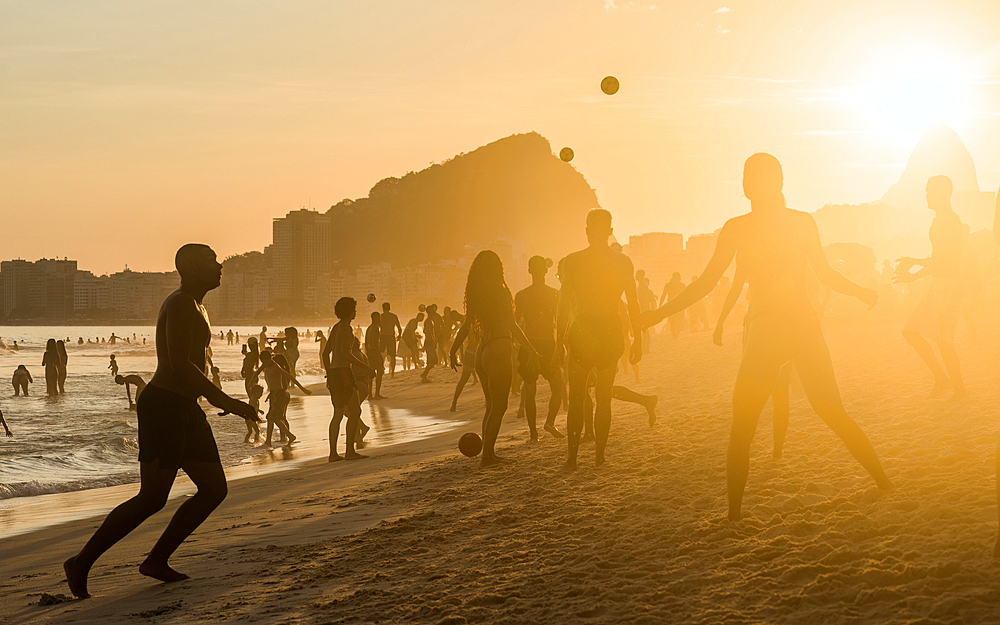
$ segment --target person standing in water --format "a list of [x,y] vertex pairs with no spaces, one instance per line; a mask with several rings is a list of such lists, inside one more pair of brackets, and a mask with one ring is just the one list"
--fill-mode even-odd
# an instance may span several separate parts
[[589,247],[564,257],[560,277],[562,283],[557,319],[557,353],[567,346],[569,357],[569,401],[567,421],[568,454],[566,468],[576,470],[578,451],[585,418],[585,400],[589,375],[595,374],[595,409],[596,465],[604,464],[611,421],[611,401],[618,360],[625,348],[619,314],[619,302],[624,293],[632,326],[631,363],[638,363],[642,356],[641,331],[637,323],[639,306],[632,262],[628,257],[611,249],[607,241],[612,234],[611,213],[603,209],[592,209],[586,217],[586,230]]
[[[135,374],[130,374],[125,376],[119,375],[115,375],[115,382],[120,385],[125,385],[130,410],[135,409],[138,400],[140,395],[147,385],[140,376]],[[134,402],[133,396],[130,390],[130,385],[135,387]]]
[[110,354],[110,360],[108,368],[111,372],[112,377],[118,375],[119,368],[114,354]]
[[22,391],[24,396],[29,396],[28,389],[28,384],[33,383],[33,379],[30,373],[23,364],[18,366],[14,373],[13,373],[11,382],[16,396],[20,395]]
[[61,361],[58,352],[57,344],[55,339],[50,338],[47,342],[46,349],[43,355],[42,364],[45,368],[45,374],[47,395],[51,397],[59,395],[58,389],[59,369]]
[[545,284],[548,263],[543,256],[532,256],[528,261],[528,271],[532,278],[532,284],[516,294],[514,301],[515,319],[523,327],[525,336],[540,356],[540,369],[532,370],[525,366],[530,351],[522,345],[517,358],[521,364],[519,368],[524,384],[522,398],[532,441],[538,440],[538,433],[536,428],[537,410],[535,399],[539,374],[549,383],[551,394],[544,429],[558,439],[564,435],[555,428],[555,418],[561,405],[563,380],[561,370],[562,354],[556,351],[556,315],[559,291]]
[[[929,179],[926,186],[927,206],[936,213],[929,232],[932,249],[931,257],[923,259],[905,257],[898,259],[895,278],[896,283],[911,283],[928,275],[932,276],[931,288],[914,310],[903,331],[903,336],[927,365],[934,376],[934,385],[929,397],[938,397],[952,390],[952,400],[964,399],[967,395],[961,373],[958,354],[954,346],[954,337],[962,307],[963,283],[961,272],[962,245],[964,237],[963,223],[951,207],[952,181],[946,176],[934,176]],[[944,368],[938,362],[928,341],[935,341],[938,345]],[[915,264],[923,268],[915,273],[909,272]]]
[[59,394],[65,394],[65,381],[67,377],[67,371],[68,357],[65,346],[65,342],[62,340],[57,340],[57,347],[58,361],[57,366],[58,370],[57,383]]
[[682,311],[709,294],[737,255],[753,294],[745,325],[745,343],[733,395],[733,420],[727,457],[728,519],[738,521],[749,469],[750,448],[759,417],[786,361],[793,362],[807,397],[819,416],[844,442],[851,453],[870,474],[881,490],[893,489],[867,436],[845,411],[829,354],[820,326],[820,320],[809,296],[809,271],[810,265],[821,283],[872,306],[878,301],[876,292],[856,284],[832,268],[823,251],[816,222],[810,214],[787,208],[782,192],[783,178],[781,166],[775,157],[759,152],[746,160],[743,181],[744,194],[751,202],[751,212],[725,222],[712,257],[699,279],[659,309],[642,315],[641,324],[648,327]]
[[504,414],[508,406],[513,374],[513,342],[517,341],[528,353],[527,368],[538,371],[540,357],[516,321],[514,315],[513,299],[505,281],[502,261],[496,253],[486,249],[477,255],[470,267],[465,293],[466,318],[451,347],[451,368],[458,370],[455,355],[470,332],[479,336],[480,341],[476,358],[476,366],[486,402],[486,408],[482,424],[483,445],[481,467],[492,466],[503,460],[496,455],[495,446]]
[[178,470],[182,468],[197,488],[197,492],[181,504],[168,525],[139,568],[141,574],[166,582],[181,581],[189,577],[169,567],[168,560],[176,549],[211,513],[224,499],[227,493],[226,479],[212,430],[196,400],[203,395],[213,406],[246,419],[258,420],[256,411],[248,404],[230,397],[214,386],[206,375],[207,350],[212,334],[207,313],[202,303],[205,294],[220,285],[222,267],[211,247],[199,244],[186,244],[178,250],[174,261],[181,278],[181,287],[167,297],[159,312],[156,328],[157,367],[153,377],[140,397],[137,405],[140,482],[139,493],[113,510],[79,553],[65,561],[64,569],[71,593],[78,598],[89,597],[87,585],[89,571],[100,556],[165,505]]

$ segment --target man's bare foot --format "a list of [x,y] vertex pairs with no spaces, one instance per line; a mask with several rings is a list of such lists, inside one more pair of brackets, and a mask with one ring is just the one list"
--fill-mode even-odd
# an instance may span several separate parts
[[595,466],[600,466],[604,464],[605,462],[605,458],[604,453],[599,451],[600,452],[596,452],[595,459]]
[[89,569],[85,570],[78,564],[75,556],[65,561],[63,566],[67,582],[71,592],[75,597],[82,599],[89,598],[90,596],[87,589],[87,580]]
[[451,412],[457,412],[457,405],[453,403],[449,410]]
[[331,454],[328,459],[328,462],[332,462],[343,461],[344,459],[343,457],[338,454]]
[[556,427],[552,424],[546,423],[544,426],[544,430],[550,433],[553,437],[558,438],[564,438],[564,435],[556,429]]
[[420,378],[421,383],[430,383],[431,381],[428,377],[422,376],[421,375],[421,380]]
[[289,434],[287,442],[287,444],[291,445],[292,444],[299,438],[292,434]]
[[897,489],[887,477],[884,477],[880,480],[876,480],[877,485],[880,490],[884,492],[889,493],[893,492]]
[[344,458],[347,460],[355,460],[366,459],[369,457],[364,455],[360,454],[356,452],[346,452]]
[[654,395],[645,407],[646,407],[649,417],[649,425],[651,426],[655,425],[657,417],[656,418],[655,409],[658,402],[658,397]]
[[928,397],[928,399],[936,398],[944,396],[948,391],[952,389],[951,381],[946,378],[936,380],[933,388]]
[[732,522],[736,522],[741,520],[741,512],[738,510],[733,511],[731,509],[728,515],[728,520]]
[[173,570],[167,563],[157,564],[144,561],[139,568],[139,572],[143,575],[168,583],[182,581],[190,578],[188,575]]
[[501,460],[499,457],[493,456],[488,457],[484,455],[481,460],[480,467],[483,468],[500,464]]
[[531,432],[529,436],[529,442],[538,442],[538,436],[537,432]]
[[577,464],[575,460],[567,460],[563,467],[563,470],[568,471],[577,471]]

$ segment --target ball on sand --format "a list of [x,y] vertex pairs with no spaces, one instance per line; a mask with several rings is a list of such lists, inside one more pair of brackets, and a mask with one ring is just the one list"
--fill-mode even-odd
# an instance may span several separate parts
[[471,458],[479,455],[483,447],[483,442],[479,434],[471,432],[465,434],[460,438],[459,445],[459,449],[463,455]]
[[565,162],[569,162],[573,159],[575,155],[572,149],[568,147],[561,148],[559,155],[560,159]]
[[377,300],[375,294],[371,293],[367,296],[367,300],[369,303],[373,303]]
[[607,95],[613,95],[617,93],[620,87],[618,79],[613,76],[606,76],[601,82],[601,90]]

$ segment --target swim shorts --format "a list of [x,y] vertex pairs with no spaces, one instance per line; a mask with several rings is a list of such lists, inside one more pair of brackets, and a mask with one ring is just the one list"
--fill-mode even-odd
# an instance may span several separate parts
[[327,384],[333,405],[344,410],[352,395],[356,390],[356,383],[354,374],[350,367],[336,367],[328,370],[327,375]]
[[603,316],[593,315],[581,315],[574,319],[568,330],[567,337],[568,350],[570,357],[587,370],[614,368],[624,351],[624,341],[621,329],[621,319],[617,313]]
[[539,355],[539,368],[536,370],[531,370],[528,366],[530,359],[530,353],[523,345],[518,352],[518,372],[525,381],[536,381],[539,375],[549,381],[552,377],[553,371],[551,366],[556,347],[555,341],[536,340],[531,343]]
[[433,341],[425,341],[424,347],[426,355],[427,361],[427,366],[433,366],[438,364],[438,357],[436,347],[436,343]]
[[158,460],[161,469],[180,469],[185,460],[221,463],[215,439],[205,414],[196,400],[186,397],[148,383],[137,400],[139,462],[152,462]]

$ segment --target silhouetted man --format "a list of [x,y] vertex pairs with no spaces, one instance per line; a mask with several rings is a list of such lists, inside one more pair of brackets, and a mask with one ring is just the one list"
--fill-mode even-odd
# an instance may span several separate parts
[[212,405],[249,420],[258,421],[256,410],[244,402],[231,398],[215,386],[206,375],[207,351],[212,335],[207,312],[201,302],[208,291],[219,286],[222,267],[211,247],[199,244],[186,244],[176,253],[175,264],[181,278],[181,287],[167,297],[160,310],[156,328],[157,369],[137,401],[140,484],[139,494],[115,508],[80,552],[66,561],[64,567],[70,590],[79,598],[88,598],[87,579],[91,567],[102,554],[165,505],[178,469],[182,468],[199,490],[179,507],[161,536],[139,568],[141,573],[167,583],[189,578],[168,566],[168,560],[175,550],[210,514],[227,495],[226,479],[212,431],[205,414],[198,404],[198,398],[203,395]]
[[[685,285],[682,281],[680,272],[674,272],[669,282],[665,284],[660,301],[661,306],[684,290]],[[684,329],[685,323],[685,314],[681,312],[671,316],[668,320],[669,328],[673,339],[678,339],[680,332]]]
[[411,353],[413,361],[415,367],[419,367],[423,366],[420,357],[419,343],[416,334],[416,330],[420,322],[424,321],[425,316],[423,312],[419,312],[416,317],[410,320],[402,333],[402,340]]
[[441,326],[440,316],[436,314],[437,304],[432,304],[426,307],[426,318],[423,323],[424,343],[424,348],[426,360],[426,366],[421,375],[421,382],[426,383],[431,381],[428,376],[433,367],[438,363],[437,337]]
[[[364,347],[369,366],[375,370],[375,374],[368,385],[368,396],[374,399],[383,399],[380,393],[381,384],[384,373],[384,366],[382,352],[382,343],[380,335],[381,323],[381,315],[377,312],[371,312],[371,323],[365,333],[365,338]],[[374,385],[374,393],[371,386]]]
[[562,353],[556,353],[556,314],[558,303],[559,291],[544,284],[548,267],[546,259],[540,256],[532,256],[528,262],[528,271],[532,278],[532,284],[515,295],[515,319],[522,328],[527,339],[539,354],[540,371],[533,370],[525,366],[529,359],[527,350],[522,346],[518,352],[519,370],[525,384],[522,397],[529,427],[531,440],[539,439],[536,427],[537,411],[535,398],[539,373],[548,381],[551,393],[544,429],[559,439],[564,436],[555,428],[554,421],[560,407],[563,384],[561,370]]
[[625,348],[619,315],[619,301],[624,291],[633,328],[632,362],[638,362],[641,357],[641,333],[637,321],[639,309],[631,259],[608,247],[608,238],[612,235],[611,214],[603,209],[593,209],[587,214],[586,231],[590,246],[563,259],[560,277],[562,285],[558,301],[557,354],[568,346],[569,362],[568,451],[566,468],[575,469],[583,425],[588,376],[594,371],[596,408],[595,414],[596,464],[603,465],[611,420],[611,400],[618,359]]
[[396,329],[401,336],[403,331],[398,318],[394,313],[390,312],[390,304],[384,301],[382,308],[380,327],[380,341],[383,349],[383,353],[388,361],[389,366],[390,378],[394,377],[394,372],[397,354],[396,348],[397,344],[397,338]]
[[[930,397],[941,396],[951,389],[953,393],[952,400],[967,397],[961,374],[958,355],[954,345],[954,336],[961,310],[962,293],[961,254],[963,235],[963,223],[951,208],[952,182],[947,176],[934,176],[928,180],[926,188],[928,207],[936,213],[929,232],[932,249],[931,257],[926,259],[900,258],[896,269],[896,281],[907,284],[931,274],[932,281],[929,291],[913,312],[903,331],[903,335],[931,370],[935,381]],[[947,374],[938,362],[927,339],[937,342]],[[914,274],[909,272],[915,264],[923,268]]]
[[[130,410],[134,408],[138,400],[140,395],[147,385],[142,378],[136,374],[130,374],[125,376],[119,375],[115,375],[115,382],[120,385],[124,385],[126,389]],[[130,388],[131,386],[135,388],[134,401]],[[217,388],[220,385],[216,384]],[[215,383],[213,379],[213,384]]]

